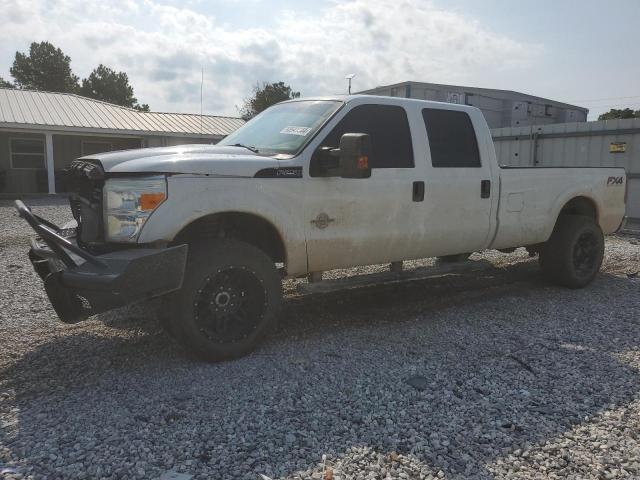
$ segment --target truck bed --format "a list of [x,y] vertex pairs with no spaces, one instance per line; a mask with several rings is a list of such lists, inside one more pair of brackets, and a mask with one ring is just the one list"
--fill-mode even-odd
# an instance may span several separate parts
[[491,244],[491,248],[506,248],[518,245],[532,244],[546,241],[552,233],[553,223],[549,222],[549,218],[557,218],[563,206],[574,197],[583,197],[585,201],[600,206],[596,211],[597,220],[604,233],[613,233],[619,228],[624,211],[625,181],[625,172],[623,168],[600,167],[580,167],[572,168],[512,166],[501,170],[499,204],[497,210],[498,225],[495,237]]

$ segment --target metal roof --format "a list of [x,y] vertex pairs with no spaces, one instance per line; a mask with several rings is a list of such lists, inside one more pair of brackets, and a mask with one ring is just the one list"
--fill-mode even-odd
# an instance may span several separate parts
[[374,88],[361,91],[355,94],[375,94],[378,90],[390,88],[405,87],[409,85],[414,86],[435,89],[441,89],[445,90],[474,92],[479,94],[494,95],[500,98],[512,97],[515,96],[524,99],[550,104],[559,107],[568,108],[588,112],[587,108],[532,95],[516,91],[465,86],[411,81],[407,81],[398,83],[378,86]]
[[0,127],[27,128],[43,130],[92,131],[100,133],[115,133],[148,135],[209,136],[224,137],[246,123],[241,118],[192,114],[144,112],[72,94],[0,88]]

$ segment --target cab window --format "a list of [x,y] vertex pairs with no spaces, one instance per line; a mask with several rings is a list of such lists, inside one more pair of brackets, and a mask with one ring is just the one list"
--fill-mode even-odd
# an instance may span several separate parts
[[431,156],[432,166],[436,168],[453,168],[480,167],[481,163],[476,135],[470,118],[467,112],[439,109],[426,109],[421,110],[426,129]]
[[370,136],[372,145],[372,153],[369,157],[371,168],[414,168],[414,160],[411,134],[405,109],[399,106],[385,105],[359,105],[349,111],[327,136],[323,142],[322,147],[338,148],[341,136],[346,133],[365,133]]

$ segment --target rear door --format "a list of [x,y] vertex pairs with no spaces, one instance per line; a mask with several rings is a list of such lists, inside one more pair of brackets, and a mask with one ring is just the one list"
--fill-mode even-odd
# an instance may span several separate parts
[[[500,188],[492,182],[493,158],[487,145],[480,142],[485,137],[490,138],[490,133],[482,119],[470,116],[467,110],[421,108],[422,123],[424,127],[422,133],[428,140],[426,152],[425,224],[424,241],[429,256],[435,256],[471,252],[484,249],[489,245],[495,222],[492,216],[492,204],[496,204]],[[475,131],[481,132],[479,139]]]

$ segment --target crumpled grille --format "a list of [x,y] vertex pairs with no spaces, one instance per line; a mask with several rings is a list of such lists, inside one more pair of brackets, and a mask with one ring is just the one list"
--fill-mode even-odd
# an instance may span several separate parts
[[103,242],[102,207],[102,190],[104,182],[104,171],[99,163],[86,160],[74,160],[66,170],[69,189],[73,194],[70,198],[70,207],[74,218],[78,224],[78,243],[87,248]]
[[66,170],[67,174],[76,177],[82,177],[86,178],[90,180],[101,180],[104,176],[104,172],[100,164],[93,162],[85,160],[74,160],[69,166]]

